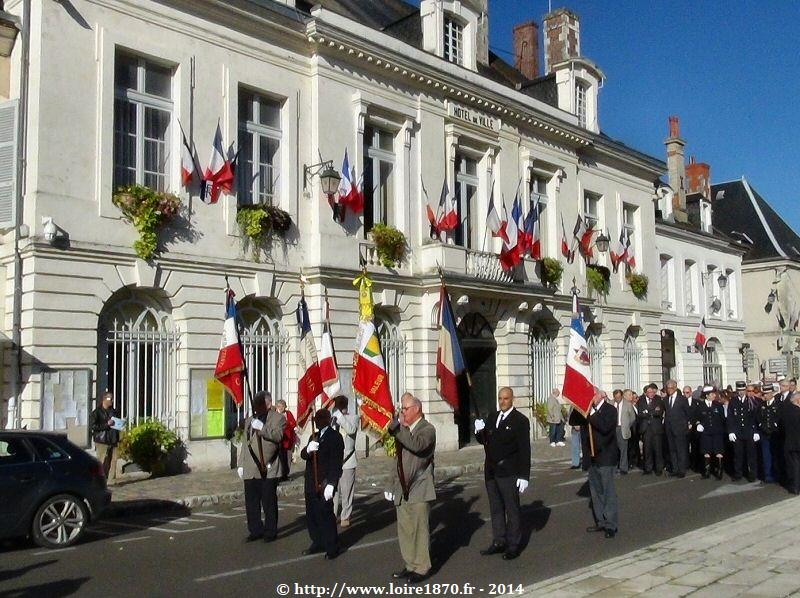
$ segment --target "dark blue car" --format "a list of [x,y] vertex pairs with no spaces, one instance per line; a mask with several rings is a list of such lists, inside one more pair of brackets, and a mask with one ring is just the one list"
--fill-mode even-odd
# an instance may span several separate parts
[[111,495],[107,488],[102,466],[95,458],[59,434],[35,431],[12,431],[0,431],[0,539],[15,537],[30,536],[37,545],[49,548],[64,548],[77,542],[89,523],[98,516],[109,503]]

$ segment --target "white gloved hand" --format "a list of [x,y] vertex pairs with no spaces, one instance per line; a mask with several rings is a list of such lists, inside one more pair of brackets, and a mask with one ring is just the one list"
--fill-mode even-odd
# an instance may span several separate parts
[[327,484],[323,492],[323,496],[326,501],[328,501],[332,499],[334,494],[334,489],[333,485],[329,484]]
[[736,442],[736,440],[737,438],[735,433],[730,433],[728,437],[731,442]]
[[319,447],[319,442],[317,441],[313,441],[313,440],[308,443],[307,449],[306,449],[308,453],[316,452],[317,451]]
[[484,428],[485,430],[485,423],[483,419],[476,419],[474,423],[474,427],[475,431],[476,434],[480,433]]
[[244,471],[243,467],[238,467],[237,469],[237,473],[240,478],[240,479],[244,480]]
[[264,424],[259,420],[254,418],[251,422],[251,426],[254,430],[259,431],[263,428]]
[[522,479],[517,479],[516,484],[517,487],[520,493],[520,494],[524,493],[530,483],[526,480]]
[[696,428],[698,432],[703,432],[704,430],[704,426],[701,424],[697,424],[697,426]]
[[760,435],[757,433],[756,432],[753,436],[753,440],[754,442],[758,442],[760,439]]
[[393,493],[389,492],[390,491],[385,491],[384,494],[385,499],[390,502],[394,502],[394,497]]

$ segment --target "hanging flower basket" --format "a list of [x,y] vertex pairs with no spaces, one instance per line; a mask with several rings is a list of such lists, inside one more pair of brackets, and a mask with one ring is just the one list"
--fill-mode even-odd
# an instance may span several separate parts
[[403,260],[405,256],[407,244],[407,240],[403,233],[393,227],[379,223],[374,225],[371,230],[371,234],[375,244],[378,257],[382,265],[388,268],[393,268],[399,265]]
[[545,257],[541,262],[541,277],[544,284],[548,286],[556,286],[560,283],[563,271],[563,266],[560,261],[553,258]]
[[607,295],[610,290],[610,281],[611,273],[609,269],[603,266],[595,265],[587,265],[586,275],[588,287],[591,291],[595,292],[601,295]]
[[242,234],[252,249],[254,259],[258,259],[259,251],[275,234],[282,236],[291,228],[292,222],[290,214],[282,209],[269,205],[256,205],[252,206],[239,206],[236,220]]
[[646,298],[648,290],[649,280],[646,275],[632,273],[627,275],[626,279],[635,297],[642,299]]
[[139,234],[139,239],[135,241],[133,247],[136,253],[141,259],[150,260],[158,251],[158,234],[161,228],[173,220],[180,211],[181,203],[179,198],[175,195],[170,193],[157,191],[141,185],[134,185],[120,188],[113,194],[112,201],[120,210],[125,218],[134,226]]

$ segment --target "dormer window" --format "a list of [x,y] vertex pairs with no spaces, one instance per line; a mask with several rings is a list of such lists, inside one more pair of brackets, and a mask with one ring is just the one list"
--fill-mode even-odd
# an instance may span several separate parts
[[449,15],[444,15],[444,58],[450,62],[461,65],[463,65],[464,51],[464,30],[463,26]]
[[587,128],[587,97],[588,85],[582,81],[576,81],[575,90],[575,113],[578,118],[579,127]]

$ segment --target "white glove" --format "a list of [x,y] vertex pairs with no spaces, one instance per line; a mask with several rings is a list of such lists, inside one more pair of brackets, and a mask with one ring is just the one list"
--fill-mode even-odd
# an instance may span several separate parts
[[384,494],[385,499],[390,502],[394,502],[394,497],[393,493],[389,492],[390,491],[385,491]]
[[327,484],[323,492],[324,500],[328,501],[332,499],[334,494],[334,489],[333,485],[329,484]]
[[476,434],[480,433],[484,428],[485,430],[485,423],[483,419],[476,419],[474,423],[475,434]]
[[735,433],[730,433],[728,437],[731,442],[736,442],[736,440],[737,438]]
[[697,424],[696,428],[697,430],[697,432],[703,432],[704,430],[704,428],[702,424]]
[[520,493],[520,494],[524,493],[530,483],[526,480],[522,479],[517,479],[516,485]]
[[317,441],[313,441],[313,440],[308,443],[307,449],[306,447],[307,453],[317,452],[315,451],[317,451],[319,447],[319,442]]
[[242,479],[243,481],[244,477],[244,471],[243,467],[238,467],[237,469],[237,473],[241,480]]
[[758,442],[760,439],[760,435],[757,433],[756,432],[753,436],[753,440],[754,442]]
[[259,431],[262,429],[264,424],[259,420],[254,418],[251,422],[251,426],[254,430]]

